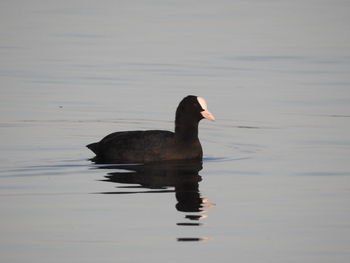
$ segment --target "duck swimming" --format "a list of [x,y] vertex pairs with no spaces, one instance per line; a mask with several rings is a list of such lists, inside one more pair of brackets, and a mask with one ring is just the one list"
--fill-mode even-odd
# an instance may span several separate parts
[[148,130],[126,131],[116,132],[108,135],[98,142],[92,143],[86,146],[97,155],[92,161],[106,163],[146,163],[164,161],[194,159],[201,160],[203,155],[202,148],[198,136],[198,125],[200,120],[204,118],[213,121],[215,120],[214,116],[208,111],[206,101],[200,97],[189,95],[183,99],[177,107],[175,119],[175,132],[160,130]]

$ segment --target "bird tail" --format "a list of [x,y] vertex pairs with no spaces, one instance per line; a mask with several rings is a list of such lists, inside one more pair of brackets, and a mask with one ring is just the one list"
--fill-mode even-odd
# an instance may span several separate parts
[[85,146],[90,149],[92,151],[97,155],[98,155],[99,149],[99,143],[92,143]]

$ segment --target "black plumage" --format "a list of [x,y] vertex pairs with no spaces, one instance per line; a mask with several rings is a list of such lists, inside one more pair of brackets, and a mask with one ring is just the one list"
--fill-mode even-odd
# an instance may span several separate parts
[[144,163],[173,160],[196,159],[202,159],[202,148],[198,136],[198,124],[201,119],[206,118],[210,120],[214,120],[213,116],[208,110],[204,99],[191,95],[184,98],[180,103],[176,111],[175,124],[175,132],[162,130],[130,131],[116,132],[108,135],[98,142],[87,145],[88,148],[94,152],[96,156],[93,160],[97,162],[126,163]]

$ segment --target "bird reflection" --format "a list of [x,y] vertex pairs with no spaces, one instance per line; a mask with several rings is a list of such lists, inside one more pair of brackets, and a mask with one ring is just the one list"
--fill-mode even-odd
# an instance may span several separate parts
[[[97,167],[104,169],[113,169],[114,171],[108,173],[103,181],[121,184],[125,184],[125,186],[118,186],[118,189],[127,189],[129,190],[106,192],[101,194],[130,194],[153,193],[165,193],[174,192],[176,197],[177,202],[175,206],[178,211],[186,213],[185,218],[187,222],[177,223],[180,226],[201,226],[200,220],[207,217],[205,213],[204,209],[208,209],[211,205],[207,198],[202,198],[199,189],[199,183],[202,179],[198,172],[202,169],[202,161],[171,161],[167,162],[137,165],[106,165]],[[200,241],[207,240],[207,238],[178,238],[177,241]]]

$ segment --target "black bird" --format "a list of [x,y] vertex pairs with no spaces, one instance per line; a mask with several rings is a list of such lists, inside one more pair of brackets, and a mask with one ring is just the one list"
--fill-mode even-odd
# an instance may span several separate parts
[[92,160],[99,163],[144,163],[175,160],[198,159],[202,160],[202,148],[198,136],[198,125],[200,120],[204,118],[214,121],[214,116],[208,111],[206,102],[203,98],[191,95],[184,98],[177,107],[175,121],[175,132],[167,131],[163,130],[129,131],[116,132],[108,135],[98,142],[87,145],[88,148],[93,151],[97,156]]

